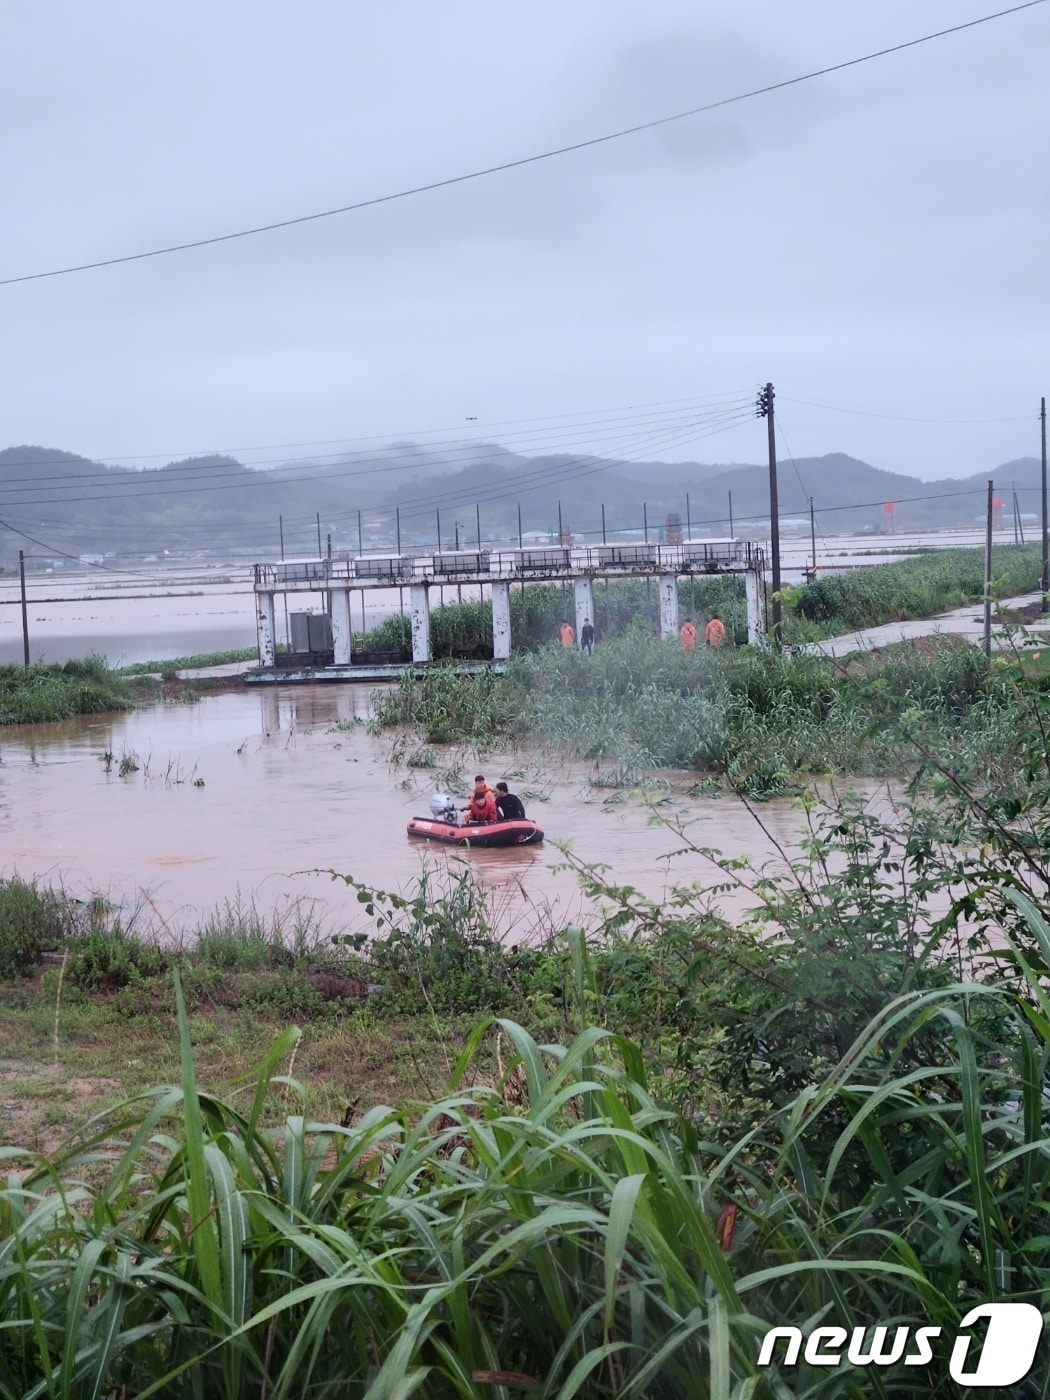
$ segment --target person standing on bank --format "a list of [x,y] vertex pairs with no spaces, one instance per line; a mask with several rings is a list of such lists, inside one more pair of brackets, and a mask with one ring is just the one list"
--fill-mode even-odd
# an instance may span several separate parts
[[580,635],[580,641],[581,649],[585,651],[589,654],[593,653],[594,639],[594,628],[589,618],[585,618]]
[[500,820],[508,821],[515,820],[526,820],[526,814],[521,800],[515,795],[509,793],[508,784],[504,781],[496,783],[496,805]]
[[724,625],[716,612],[708,622],[705,629],[705,638],[708,646],[720,646],[724,643],[726,634]]
[[575,639],[575,630],[566,618],[561,624],[559,630],[559,635],[560,643],[563,648],[570,648],[574,645]]
[[697,634],[695,625],[691,619],[687,618],[681,627],[679,633],[682,646],[687,653],[694,653],[696,648]]

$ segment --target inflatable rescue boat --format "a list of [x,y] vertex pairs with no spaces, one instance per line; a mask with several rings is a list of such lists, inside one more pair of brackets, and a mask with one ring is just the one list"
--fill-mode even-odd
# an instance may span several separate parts
[[408,822],[407,832],[409,837],[452,845],[476,848],[513,846],[543,842],[544,832],[536,823],[526,818],[474,824],[460,824],[454,802],[442,794],[435,794],[430,801],[430,817],[414,817]]
[[542,842],[545,833],[536,823],[528,819],[476,824],[459,825],[430,818],[414,817],[409,821],[407,829],[409,837],[475,848],[512,846]]

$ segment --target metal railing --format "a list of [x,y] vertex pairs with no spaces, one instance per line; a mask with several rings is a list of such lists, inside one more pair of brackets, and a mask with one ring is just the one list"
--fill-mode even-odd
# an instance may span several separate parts
[[764,568],[763,547],[747,540],[724,539],[687,541],[677,544],[629,543],[434,552],[415,554],[371,554],[253,564],[253,574],[256,591],[309,591],[334,585],[391,586],[438,582],[543,580],[587,576],[650,576],[661,573],[688,576],[699,573],[739,572]]

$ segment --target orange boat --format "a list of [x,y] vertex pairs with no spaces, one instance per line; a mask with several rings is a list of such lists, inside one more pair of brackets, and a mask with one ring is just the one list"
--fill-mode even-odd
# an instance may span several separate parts
[[407,832],[409,837],[452,845],[475,848],[505,847],[543,842],[544,832],[535,822],[525,819],[461,825],[431,817],[414,817],[408,823]]

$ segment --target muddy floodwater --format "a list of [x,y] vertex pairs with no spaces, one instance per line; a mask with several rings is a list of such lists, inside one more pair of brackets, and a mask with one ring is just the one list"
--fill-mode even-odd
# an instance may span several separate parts
[[[435,875],[468,859],[489,890],[493,914],[504,937],[518,939],[544,927],[587,916],[576,877],[554,845],[450,855],[446,848],[422,847],[405,836],[408,818],[422,813],[440,776],[391,761],[391,735],[371,737],[364,728],[370,691],[362,686],[255,687],[203,698],[196,704],[164,703],[132,713],[0,730],[0,872],[62,885],[77,899],[101,893],[142,923],[167,926],[176,937],[226,901],[252,902],[267,916],[300,901],[332,932],[370,927],[352,889],[315,870],[343,872],[381,889],[408,891],[426,860]],[[610,866],[608,877],[659,899],[669,884],[714,880],[713,867],[696,855],[669,857],[683,843],[674,832],[652,822],[652,809],[640,797],[594,787],[590,765],[555,763],[522,754],[442,752],[440,762],[459,769],[466,780],[482,769],[491,784],[507,775],[549,838],[568,843],[579,860]],[[691,775],[653,774],[663,812],[692,822],[694,842],[762,860],[773,855],[772,839],[794,846],[802,818],[789,802],[766,803],[760,809],[767,836],[742,804],[730,797],[695,799],[687,796]]]

